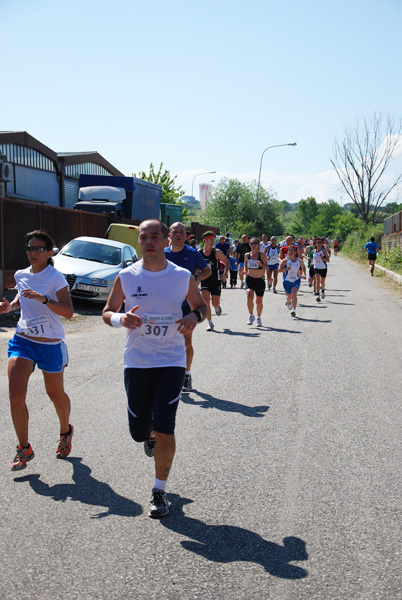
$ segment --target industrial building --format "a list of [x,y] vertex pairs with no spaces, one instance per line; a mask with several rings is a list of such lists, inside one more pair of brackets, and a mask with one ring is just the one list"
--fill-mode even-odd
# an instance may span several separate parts
[[77,200],[78,194],[78,182],[80,174],[125,176],[96,151],[72,153],[56,152],[45,145],[24,131],[19,132],[0,132],[0,155],[4,156],[4,162],[9,164],[5,195],[9,198],[41,203],[47,205],[72,209]]

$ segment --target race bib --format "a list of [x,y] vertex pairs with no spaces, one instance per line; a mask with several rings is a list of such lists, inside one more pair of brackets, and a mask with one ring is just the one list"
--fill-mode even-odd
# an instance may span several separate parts
[[294,282],[299,278],[298,275],[297,271],[293,270],[292,270],[288,272],[287,278],[290,282]]
[[260,268],[257,260],[250,260],[249,258],[248,263],[248,268],[251,269],[258,269]]
[[21,322],[21,328],[28,331],[32,337],[49,337],[49,321],[47,315],[41,315]]
[[157,315],[145,314],[142,318],[142,325],[140,328],[140,335],[146,339],[159,340],[164,340],[173,336],[175,329],[175,316],[170,314],[168,315]]

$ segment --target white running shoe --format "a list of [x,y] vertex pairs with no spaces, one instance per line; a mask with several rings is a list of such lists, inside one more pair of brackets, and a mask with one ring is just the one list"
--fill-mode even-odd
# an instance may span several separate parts
[[251,315],[250,313],[247,323],[247,325],[252,325],[254,321],[254,315]]
[[262,326],[262,322],[260,317],[257,317],[256,324],[258,326]]
[[325,299],[325,290],[323,290],[322,289],[321,294],[322,299]]
[[290,310],[291,312],[292,308],[291,303],[286,302],[286,305],[289,311]]
[[242,290],[244,287],[244,283],[242,280],[240,287]]
[[295,310],[292,310],[290,314],[291,314],[291,317],[296,317],[296,313]]
[[209,331],[213,331],[214,329],[214,325],[212,321],[208,321],[208,325],[206,330],[207,332]]
[[222,312],[222,309],[220,305],[219,304],[216,308],[215,306],[215,312],[217,316],[220,316]]

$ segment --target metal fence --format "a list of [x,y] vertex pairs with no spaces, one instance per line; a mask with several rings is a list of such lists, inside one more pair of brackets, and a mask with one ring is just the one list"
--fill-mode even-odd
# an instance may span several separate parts
[[397,233],[402,231],[402,211],[395,214],[388,218],[384,219],[384,235]]
[[84,212],[4,198],[0,198],[0,250],[1,278],[0,283],[5,289],[14,286],[13,274],[16,270],[29,266],[25,250],[24,237],[27,232],[40,228],[46,230],[53,239],[59,249],[72,239],[81,235],[86,235],[96,237],[103,237],[110,223],[109,215]]

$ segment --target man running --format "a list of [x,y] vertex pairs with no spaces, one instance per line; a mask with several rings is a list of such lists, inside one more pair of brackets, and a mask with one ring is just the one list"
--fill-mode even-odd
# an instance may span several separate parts
[[375,241],[375,237],[371,237],[369,242],[364,246],[364,248],[368,254],[368,264],[369,262],[371,276],[374,276],[374,268],[379,246],[378,245]]
[[267,259],[268,264],[267,277],[267,288],[269,291],[272,287],[272,274],[273,276],[273,293],[277,293],[276,289],[278,277],[279,259],[280,249],[277,243],[277,240],[275,236],[272,236],[268,245],[265,252]]
[[[155,482],[152,492],[148,514],[151,518],[159,518],[168,515],[169,509],[165,489],[175,452],[175,425],[176,413],[183,385],[186,361],[184,335],[195,328],[206,317],[206,307],[194,279],[188,270],[178,267],[167,260],[164,251],[169,233],[165,225],[156,219],[141,222],[138,233],[142,259],[122,270],[117,277],[103,312],[104,322],[111,326],[128,328],[124,355],[124,373],[130,434],[136,442],[143,442],[146,454],[155,458]],[[189,303],[190,313],[183,317],[181,307],[185,298]],[[119,313],[124,302],[125,313]]]
[[207,278],[203,280],[200,286],[202,296],[207,306],[207,316],[208,324],[207,331],[213,331],[214,327],[211,315],[211,300],[217,316],[221,316],[222,310],[220,304],[221,286],[219,262],[225,263],[226,275],[230,267],[229,259],[225,256],[221,250],[213,247],[215,236],[212,231],[208,231],[203,234],[202,238],[204,242],[204,248],[199,251],[202,256],[211,270],[212,274]]
[[[170,246],[165,249],[166,258],[175,264],[190,271],[197,281],[202,281],[211,275],[211,270],[206,263],[199,252],[190,246],[185,245],[186,233],[185,227],[183,223],[177,222],[170,226]],[[185,391],[191,391],[192,385],[191,369],[194,353],[192,342],[193,330],[187,329],[184,334],[186,349],[186,371],[183,389]],[[183,316],[187,315],[191,310],[186,300],[182,305]]]

